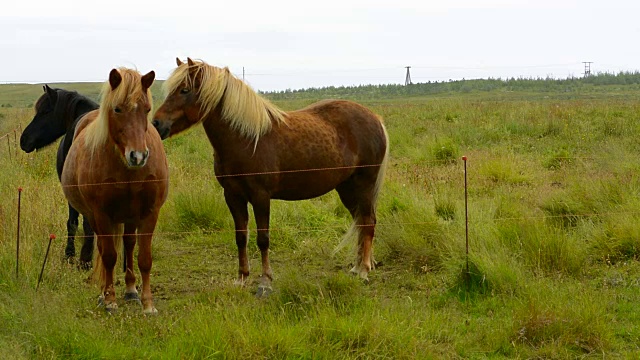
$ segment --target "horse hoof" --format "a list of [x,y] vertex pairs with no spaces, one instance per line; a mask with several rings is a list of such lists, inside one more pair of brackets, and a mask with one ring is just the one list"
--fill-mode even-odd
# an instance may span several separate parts
[[270,286],[261,285],[260,287],[259,285],[256,293],[256,297],[261,298],[263,298],[269,296],[273,291],[272,287]]
[[104,295],[100,295],[98,298],[98,307],[104,307],[106,312],[110,314],[114,314],[117,310],[118,306],[116,302],[115,301],[107,304],[105,304],[105,299]]
[[353,276],[357,276],[366,284],[367,284],[371,281],[368,278],[368,272],[360,270],[359,270],[355,267],[351,269],[350,272]]
[[144,309],[143,310],[143,314],[146,315],[152,315],[154,316],[158,314],[158,310],[154,307],[150,307],[152,308]]
[[105,304],[105,309],[108,314],[114,314],[116,313],[118,308],[117,303],[114,302],[106,305]]
[[129,302],[134,302],[140,305],[142,304],[139,296],[138,293],[132,292],[128,293],[125,293],[124,296],[125,303],[126,302],[131,303]]
[[91,269],[92,267],[92,265],[91,261],[85,262],[87,261],[80,260],[79,265],[78,263],[78,268],[81,270],[86,271]]

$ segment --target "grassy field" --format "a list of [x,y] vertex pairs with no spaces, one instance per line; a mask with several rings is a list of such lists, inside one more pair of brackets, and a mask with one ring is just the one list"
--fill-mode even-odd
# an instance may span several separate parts
[[[171,173],[171,194],[162,211],[153,246],[152,289],[160,315],[146,318],[137,306],[121,304],[118,314],[110,316],[97,306],[98,287],[85,281],[88,274],[63,261],[66,204],[55,173],[55,145],[35,154],[23,154],[14,142],[13,129],[22,128],[32,119],[32,105],[42,90],[37,85],[0,85],[0,137],[0,166],[0,350],[2,358],[142,358],[146,359],[257,358],[362,358],[391,359],[414,358],[636,358],[640,352],[640,165],[637,157],[640,150],[640,91],[637,86],[600,88],[595,92],[548,93],[489,91],[361,101],[385,119],[391,140],[391,163],[380,199],[375,254],[379,264],[367,285],[347,273],[354,256],[349,249],[331,254],[351,221],[334,192],[310,201],[272,203],[271,227],[274,293],[266,299],[255,298],[255,283],[243,288],[232,285],[237,269],[233,224],[214,176],[212,150],[201,127],[165,142]],[[465,282],[465,216],[462,155],[468,156],[470,275]],[[20,270],[16,280],[15,267],[18,187],[22,187]],[[35,288],[50,233],[56,233],[40,290]],[[260,272],[260,261],[253,230],[250,239],[252,279]],[[313,99],[277,101],[283,109],[295,109],[311,103]],[[78,90],[96,94],[96,89],[80,83]],[[124,291],[123,273],[118,273],[120,297]]]

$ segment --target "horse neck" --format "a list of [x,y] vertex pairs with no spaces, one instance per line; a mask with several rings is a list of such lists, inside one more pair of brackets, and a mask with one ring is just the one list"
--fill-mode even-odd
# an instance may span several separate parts
[[86,98],[80,98],[75,102],[75,106],[68,112],[69,117],[65,121],[67,125],[67,130],[73,129],[72,132],[73,132],[78,121],[83,115],[98,108],[99,106],[98,104]]
[[66,132],[63,140],[61,144],[61,148],[58,154],[59,159],[57,160],[64,162],[72,144],[76,127],[79,121],[85,114],[98,108],[98,104],[86,98],[82,97],[70,103],[68,109],[64,114],[64,123],[66,128]]
[[222,159],[229,157],[236,157],[244,152],[248,149],[253,149],[253,142],[230,127],[230,122],[222,117],[222,106],[218,105],[202,122],[207,136],[214,149],[216,156]]

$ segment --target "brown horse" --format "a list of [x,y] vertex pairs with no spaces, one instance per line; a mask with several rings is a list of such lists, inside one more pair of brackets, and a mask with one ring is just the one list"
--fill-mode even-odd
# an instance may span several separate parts
[[118,242],[124,241],[127,268],[125,278],[125,300],[141,301],[135,286],[136,278],[133,271],[133,251],[137,240],[139,246],[138,265],[142,279],[142,306],[145,314],[152,314],[157,312],[154,306],[150,286],[150,270],[152,265],[151,242],[160,209],[166,199],[168,191],[168,166],[161,140],[156,130],[149,126],[148,116],[152,100],[149,90],[156,76],[153,71],[143,76],[135,70],[120,68],[111,71],[102,91],[102,100],[99,109],[88,113],[80,121],[76,129],[73,142],[64,165],[61,179],[65,196],[70,204],[86,216],[95,232],[99,255],[95,271],[101,275],[101,300],[108,312],[115,311],[117,307],[113,278],[113,272],[117,257]]
[[163,139],[176,134],[201,122],[214,149],[214,167],[216,176],[224,191],[225,199],[234,221],[239,258],[239,282],[243,284],[250,272],[246,247],[247,243],[248,203],[252,204],[257,227],[257,242],[262,257],[262,274],[257,294],[264,294],[271,289],[272,271],[268,260],[270,199],[299,200],[314,198],[336,189],[342,202],[352,215],[354,222],[345,239],[352,235],[357,236],[358,242],[357,262],[351,271],[365,279],[372,268],[372,246],[376,221],[376,203],[382,183],[388,156],[388,136],[380,117],[361,105],[347,101],[322,101],[297,111],[284,112],[257,94],[246,84],[232,75],[228,69],[211,66],[204,62],[188,60],[185,64],[177,59],[178,66],[164,84],[166,99],[155,114],[152,122]]

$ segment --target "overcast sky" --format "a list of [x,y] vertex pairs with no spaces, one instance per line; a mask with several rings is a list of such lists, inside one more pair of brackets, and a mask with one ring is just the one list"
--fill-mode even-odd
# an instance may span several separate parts
[[201,59],[215,66],[227,66],[240,78],[245,67],[245,80],[256,89],[262,91],[328,86],[393,83],[404,83],[407,66],[411,66],[412,82],[495,77],[554,77],[581,76],[584,70],[583,61],[592,61],[592,71],[640,70],[640,1],[516,0],[401,0],[241,1],[207,0],[138,1],[15,0],[3,2],[0,18],[0,83],[22,82],[105,81],[111,68],[121,66],[134,67],[144,73],[155,69],[158,79],[166,79],[175,66],[175,57]]

